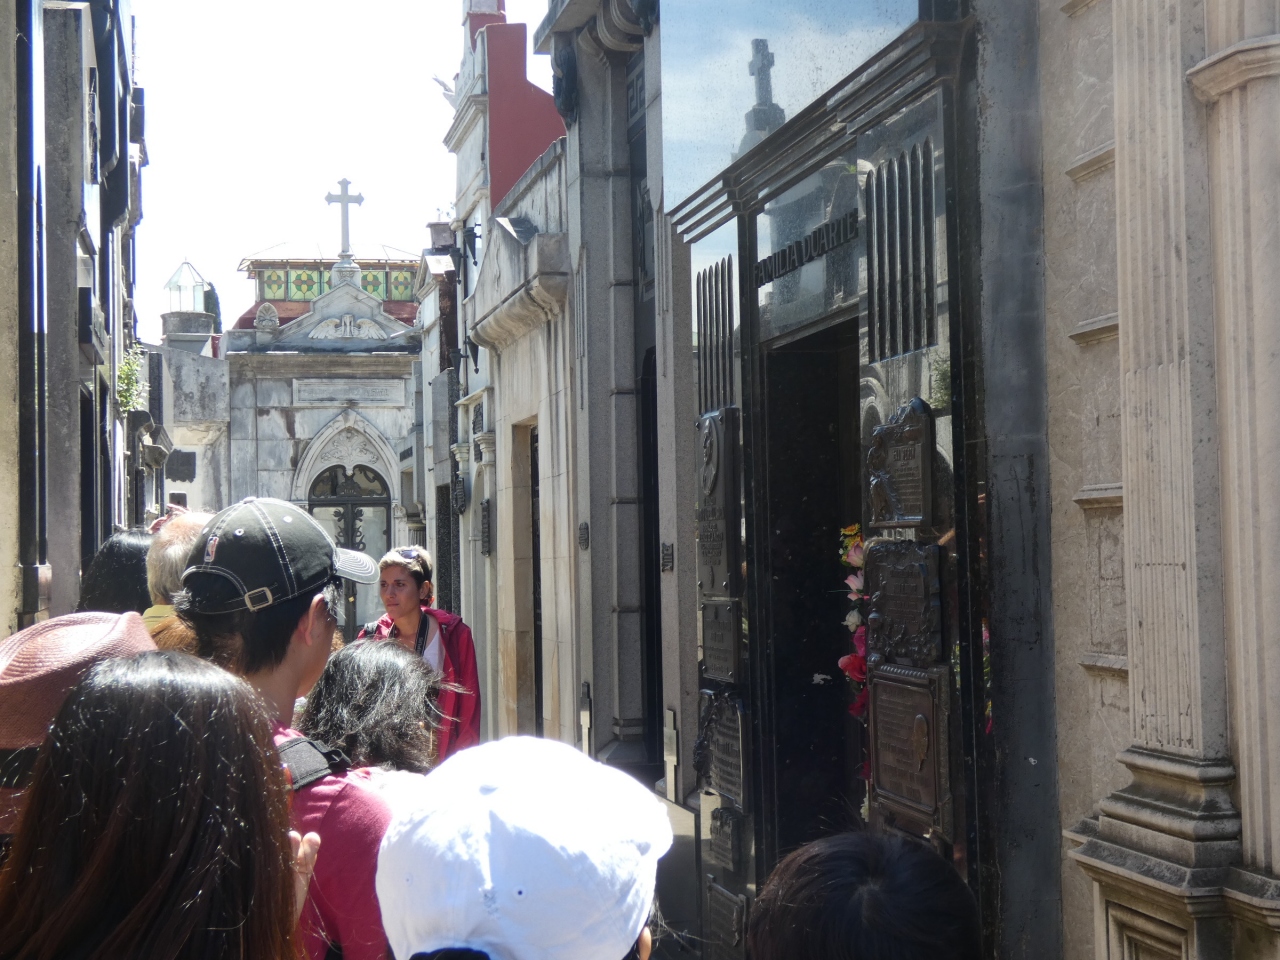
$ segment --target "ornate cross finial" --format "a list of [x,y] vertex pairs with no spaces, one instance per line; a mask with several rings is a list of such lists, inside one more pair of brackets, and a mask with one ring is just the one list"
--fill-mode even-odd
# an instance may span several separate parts
[[756,100],[757,106],[764,106],[773,103],[771,79],[771,69],[775,62],[774,55],[769,51],[767,39],[754,39],[752,43],[753,57],[749,64],[749,71],[751,76],[755,77]]
[[326,202],[330,204],[337,203],[341,205],[341,219],[342,247],[340,255],[344,259],[350,257],[349,226],[349,206],[352,204],[361,205],[364,199],[361,194],[349,194],[350,181],[344,178],[339,183],[341,190],[340,194],[327,193]]

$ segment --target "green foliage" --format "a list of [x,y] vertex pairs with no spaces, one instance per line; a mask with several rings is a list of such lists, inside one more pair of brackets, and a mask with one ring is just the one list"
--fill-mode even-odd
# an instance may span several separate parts
[[148,355],[141,345],[135,345],[126,352],[117,371],[117,401],[121,412],[145,409],[146,403],[141,376],[142,366]]

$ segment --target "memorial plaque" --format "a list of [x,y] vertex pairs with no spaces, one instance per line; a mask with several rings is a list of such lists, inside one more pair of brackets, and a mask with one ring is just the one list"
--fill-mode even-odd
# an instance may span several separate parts
[[933,437],[933,420],[929,405],[917,396],[899,409],[886,423],[874,428],[866,458],[871,512],[870,527],[927,527],[931,525]]
[[718,864],[733,872],[741,871],[744,822],[742,815],[729,808],[722,807],[712,811],[711,818],[709,856]]
[[406,405],[406,389],[404,380],[393,379],[309,378],[311,379],[293,379],[293,404],[299,407],[340,405],[354,402],[362,405],[402,407]]
[[737,960],[745,955],[745,934],[747,903],[745,896],[734,894],[708,878],[707,885],[707,924],[709,960]]
[[698,576],[700,596],[704,598],[735,596],[739,594],[741,539],[738,455],[739,441],[739,411],[733,406],[702,415],[698,424],[701,452],[699,471],[699,496],[696,513],[698,545]]
[[870,807],[874,824],[926,837],[940,847],[951,841],[951,803],[949,769],[949,667],[938,665],[926,669],[895,664],[877,664],[870,673],[869,724],[871,751]]
[[742,644],[739,600],[707,600],[700,604],[700,615],[702,654],[702,669],[704,677],[730,683],[739,682]]
[[867,614],[867,644],[869,657],[912,664],[922,667],[936,663],[942,655],[941,605],[939,575],[940,547],[912,542],[876,539],[866,547],[865,590],[869,598]]
[[738,698],[725,691],[704,692],[698,737],[694,746],[694,767],[709,788],[732,803],[739,810],[745,812],[746,757],[744,750],[744,722],[742,705]]

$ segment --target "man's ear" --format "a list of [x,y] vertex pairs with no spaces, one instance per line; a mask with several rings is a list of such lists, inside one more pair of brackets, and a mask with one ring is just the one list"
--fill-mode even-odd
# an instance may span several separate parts
[[322,644],[326,649],[331,646],[332,638],[332,628],[329,622],[327,603],[323,594],[317,594],[313,598],[307,613],[299,623],[299,630],[303,632],[303,640],[309,646],[315,644]]

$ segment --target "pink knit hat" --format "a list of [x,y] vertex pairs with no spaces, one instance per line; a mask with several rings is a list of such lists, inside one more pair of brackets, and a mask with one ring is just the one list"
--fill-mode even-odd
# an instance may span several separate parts
[[83,678],[94,663],[112,657],[128,656],[157,649],[138,613],[117,614],[88,612],[54,618],[25,629],[0,642],[0,834],[12,833],[21,809],[21,789],[6,786],[14,780],[23,781],[32,757],[27,748],[39,747],[69,691]]

